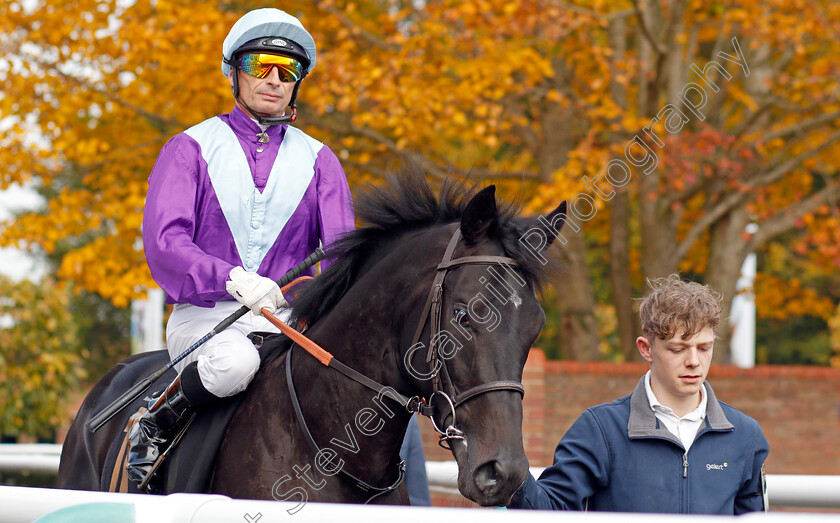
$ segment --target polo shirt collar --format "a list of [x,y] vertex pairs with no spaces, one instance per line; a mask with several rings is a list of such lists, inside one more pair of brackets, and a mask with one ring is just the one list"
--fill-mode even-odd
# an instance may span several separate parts
[[649,369],[644,377],[645,390],[651,409],[654,413],[660,411],[676,419],[685,419],[691,421],[697,421],[705,418],[707,405],[707,395],[705,392],[705,387],[701,388],[700,393],[701,398],[697,407],[693,410],[680,418],[671,408],[662,404],[658,400],[654,393],[650,384],[651,372]]
[[[665,428],[658,425],[654,412],[651,408],[645,387],[645,377],[642,376],[630,398],[630,413],[627,428],[630,439],[642,437],[661,437],[674,440],[674,436]],[[735,428],[726,417],[720,404],[716,397],[710,384],[706,381],[703,386],[707,397],[706,414],[706,422],[711,430],[721,431]]]

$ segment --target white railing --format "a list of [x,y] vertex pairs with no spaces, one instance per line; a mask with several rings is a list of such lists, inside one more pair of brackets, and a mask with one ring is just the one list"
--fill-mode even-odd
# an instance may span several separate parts
[[23,471],[35,473],[57,474],[59,464],[62,445],[58,444],[0,444],[0,472],[18,472]]
[[[383,506],[244,500],[234,500],[221,495],[177,494],[166,496],[154,496],[0,486],[0,519],[5,523],[27,523],[49,514],[52,521],[101,521],[106,517],[112,521],[133,521],[137,523],[179,523],[183,522],[210,523],[291,521],[297,523],[321,523],[325,521],[358,522],[398,521],[402,523],[427,523],[437,521],[454,521],[465,523],[557,523],[559,514],[546,511],[514,511],[483,509],[464,510],[459,508]],[[568,512],[561,515],[564,523],[673,523],[675,515]],[[738,523],[825,523],[837,521],[837,514],[825,514],[784,512],[780,513],[755,513],[737,517]],[[721,523],[722,519],[735,517],[687,515],[680,518],[689,523]]]
[[[801,508],[840,509],[840,475],[778,475],[772,474],[767,476],[768,497],[771,508]],[[59,444],[0,444],[0,472],[24,471],[55,474],[58,470],[61,448]],[[457,464],[453,461],[436,462],[428,461],[426,466],[430,489],[436,492],[459,495],[457,488]],[[537,478],[544,468],[532,467],[530,472]]]
[[[807,508],[840,509],[840,475],[781,475],[769,474],[766,478],[769,504],[771,508]],[[426,462],[429,485],[431,490],[450,494],[457,494],[457,464],[453,461],[445,462]],[[538,478],[544,469],[543,467],[531,467],[531,474]]]

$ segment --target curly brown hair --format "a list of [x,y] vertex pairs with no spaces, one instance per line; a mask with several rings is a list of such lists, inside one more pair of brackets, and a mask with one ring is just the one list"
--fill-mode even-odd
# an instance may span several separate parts
[[683,340],[690,338],[707,326],[716,329],[719,324],[722,307],[722,295],[708,286],[699,283],[682,280],[678,274],[672,274],[667,277],[646,280],[652,291],[641,300],[639,311],[643,335],[652,341],[651,335],[667,341],[681,331]]

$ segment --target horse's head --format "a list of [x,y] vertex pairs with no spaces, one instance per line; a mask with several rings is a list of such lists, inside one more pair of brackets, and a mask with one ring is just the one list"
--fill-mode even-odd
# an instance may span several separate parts
[[[494,186],[474,193],[460,184],[446,182],[436,199],[422,173],[408,172],[392,179],[391,190],[373,187],[354,201],[358,218],[369,225],[346,235],[334,250],[336,260],[295,303],[295,314],[313,320],[310,335],[335,351],[337,358],[368,377],[397,391],[410,412],[419,407],[415,397],[427,400],[419,411],[431,417],[459,465],[459,491],[481,505],[505,505],[529,472],[522,441],[522,371],[530,349],[544,325],[544,314],[536,298],[536,289],[551,271],[550,257],[544,253],[558,233],[565,218],[565,203],[543,218],[518,218],[512,205],[497,208]],[[382,434],[383,441],[367,438],[358,442],[364,452],[384,454],[383,460],[395,458],[408,415],[404,410]],[[381,471],[368,470],[367,474],[389,476]],[[352,383],[347,390],[357,390],[360,385]]]
[[407,332],[415,332],[403,357],[405,369],[435,411],[431,418],[441,435],[441,443],[450,447],[459,467],[458,483],[461,493],[481,505],[505,505],[526,477],[529,468],[522,441],[522,373],[530,349],[544,325],[545,317],[536,296],[536,287],[545,272],[546,257],[542,254],[561,227],[565,218],[565,202],[543,219],[555,229],[551,232],[536,219],[514,218],[508,212],[499,214],[493,187],[489,186],[469,199],[459,222],[440,227],[418,238],[415,251],[444,252],[431,268],[432,282],[424,281],[419,295],[425,308],[419,325],[407,325]]

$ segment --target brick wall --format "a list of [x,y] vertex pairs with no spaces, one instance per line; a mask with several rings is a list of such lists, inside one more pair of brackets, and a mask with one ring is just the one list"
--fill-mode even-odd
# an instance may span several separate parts
[[[718,398],[756,419],[760,424],[770,444],[771,451],[766,466],[769,474],[840,474],[840,369],[797,366],[761,366],[751,369],[741,369],[724,365],[714,365],[708,376]],[[523,407],[523,437],[526,453],[533,467],[551,464],[554,447],[568,428],[587,407],[610,401],[631,393],[648,366],[644,363],[617,364],[596,362],[547,361],[542,351],[533,349],[526,364],[523,380],[526,391]],[[428,421],[420,420],[427,460],[453,460],[451,453],[438,447],[437,438]],[[448,500],[436,496],[435,503],[450,504]]]

